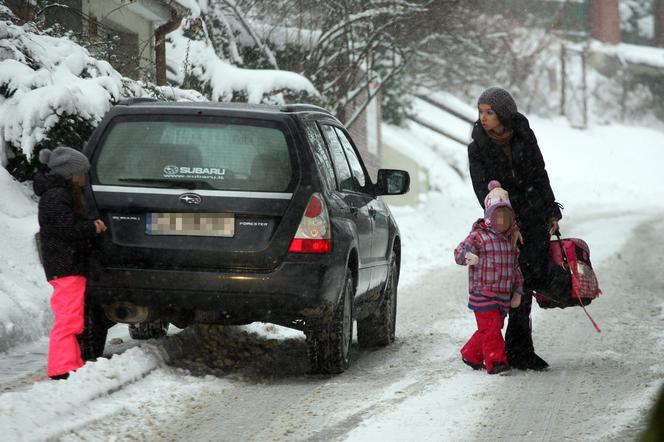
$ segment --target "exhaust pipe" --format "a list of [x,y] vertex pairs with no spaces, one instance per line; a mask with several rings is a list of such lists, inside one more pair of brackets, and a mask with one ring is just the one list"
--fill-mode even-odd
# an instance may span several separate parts
[[148,319],[149,313],[149,309],[144,306],[139,306],[126,302],[119,302],[104,307],[106,316],[112,321],[118,323],[128,323],[132,324],[144,322]]

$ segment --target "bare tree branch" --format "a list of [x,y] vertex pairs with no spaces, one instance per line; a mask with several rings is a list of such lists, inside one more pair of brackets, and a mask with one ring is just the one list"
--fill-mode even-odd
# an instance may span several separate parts
[[225,4],[232,9],[235,15],[238,19],[246,31],[247,31],[258,47],[264,54],[269,62],[275,69],[279,69],[276,59],[273,53],[268,46],[263,43],[246,19],[243,13],[236,4],[234,0],[224,0]]

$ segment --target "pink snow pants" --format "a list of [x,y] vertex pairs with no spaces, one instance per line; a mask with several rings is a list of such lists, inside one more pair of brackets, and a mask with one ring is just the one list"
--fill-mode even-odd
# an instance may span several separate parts
[[48,281],[55,288],[50,303],[55,319],[50,335],[47,372],[49,376],[61,375],[76,370],[84,365],[76,335],[83,333],[84,325],[84,302],[86,282],[86,278],[82,276],[68,276]]
[[494,363],[508,364],[505,351],[505,343],[501,331],[503,326],[504,320],[499,310],[483,311],[474,311],[478,329],[460,351],[463,358],[472,363],[478,365],[485,364],[487,371],[492,371]]

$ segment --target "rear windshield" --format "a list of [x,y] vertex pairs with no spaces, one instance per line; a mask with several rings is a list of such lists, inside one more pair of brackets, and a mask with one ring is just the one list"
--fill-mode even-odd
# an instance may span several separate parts
[[124,117],[114,123],[104,138],[95,163],[96,174],[99,184],[133,186],[166,187],[182,187],[195,189],[235,190],[284,192],[290,189],[293,176],[292,162],[286,136],[278,124],[270,121],[228,121],[205,117],[162,117],[158,118],[133,117],[130,121]]

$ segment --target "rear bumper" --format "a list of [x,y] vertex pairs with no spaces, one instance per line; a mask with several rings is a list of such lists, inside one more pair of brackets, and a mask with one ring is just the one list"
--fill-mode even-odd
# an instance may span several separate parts
[[163,311],[193,311],[198,310],[219,312],[231,322],[242,322],[261,321],[280,323],[311,319],[327,319],[333,310],[340,292],[345,273],[345,266],[335,264],[331,256],[309,256],[301,255],[290,261],[285,261],[272,272],[224,272],[177,270],[160,270],[129,268],[99,267],[93,271],[89,279],[90,295],[94,301],[107,305],[122,301]]

